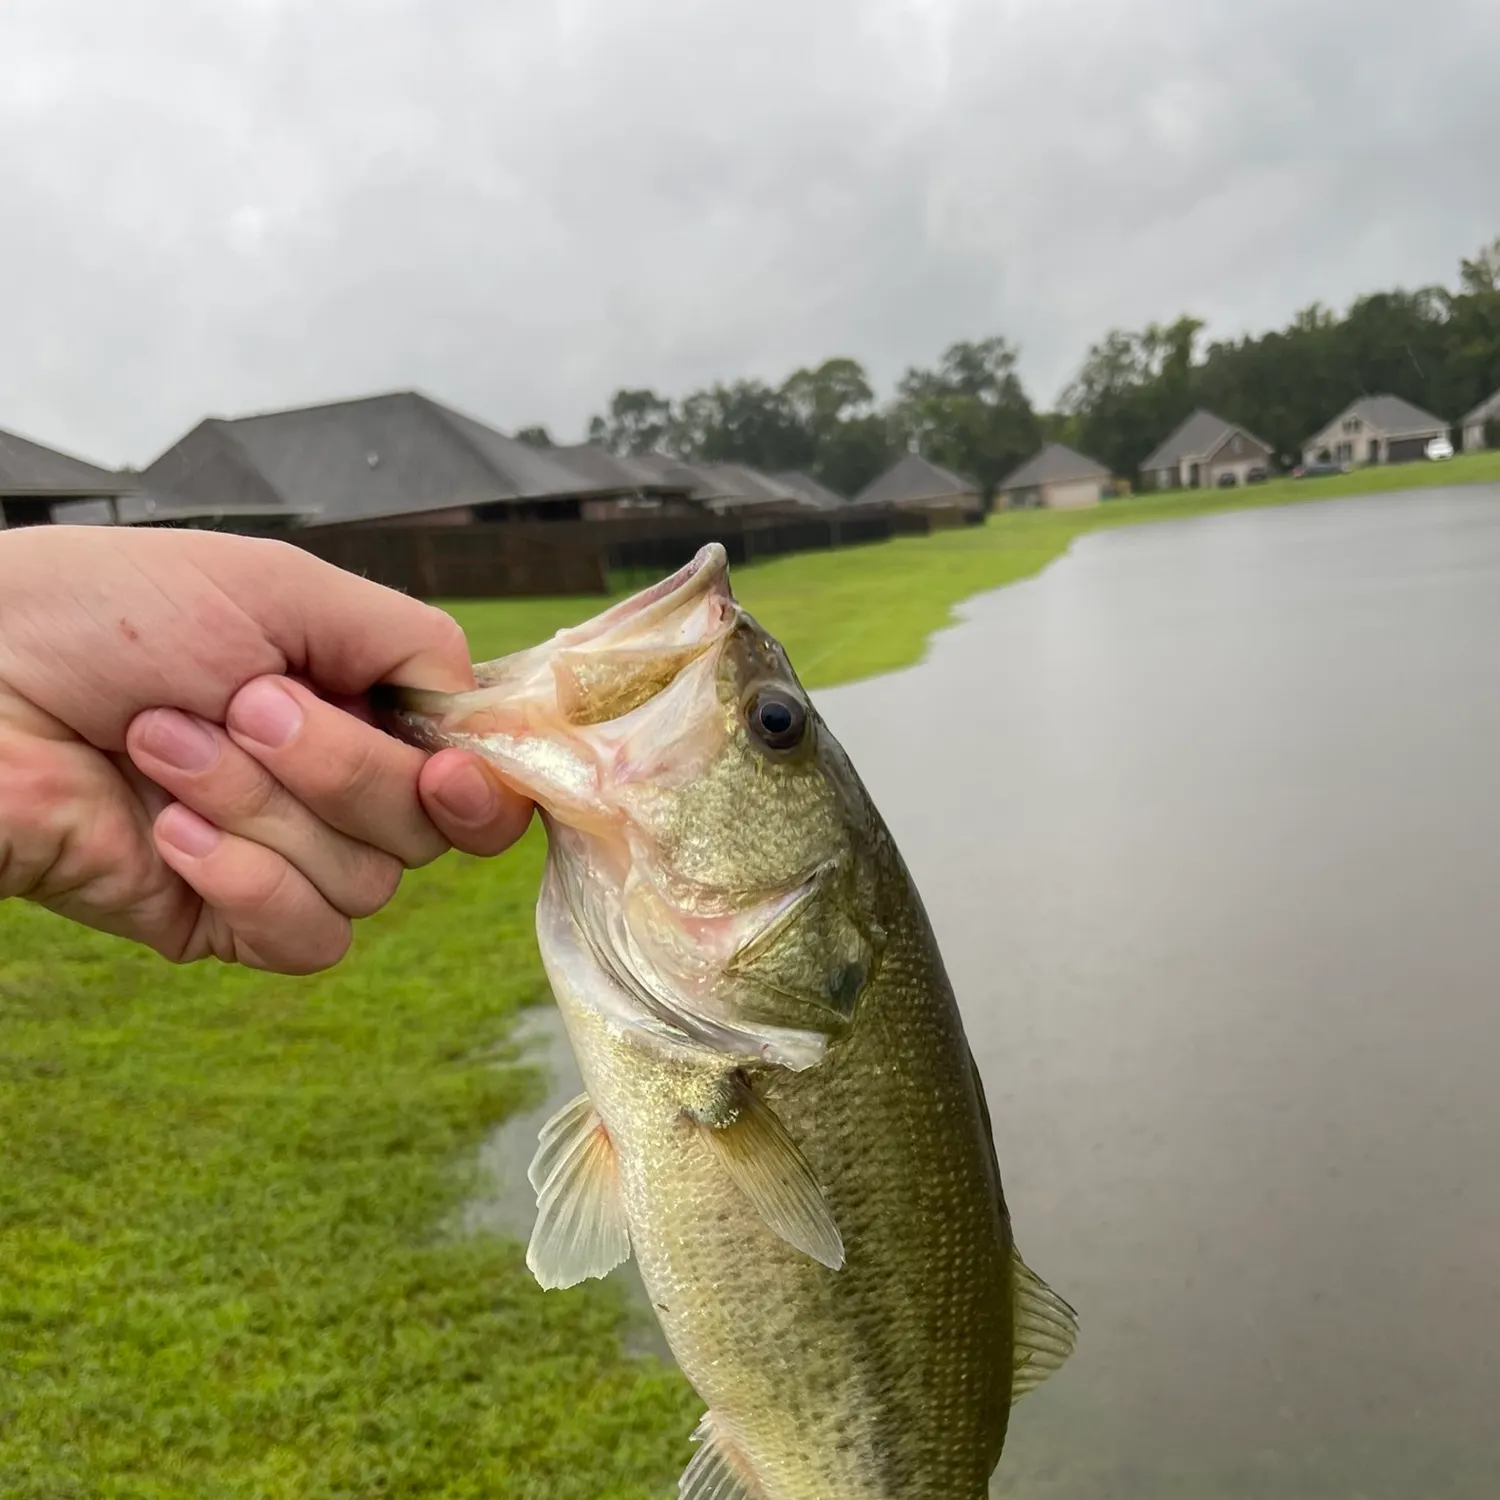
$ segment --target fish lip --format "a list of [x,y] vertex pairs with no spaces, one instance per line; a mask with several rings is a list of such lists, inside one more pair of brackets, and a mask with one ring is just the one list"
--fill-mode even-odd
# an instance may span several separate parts
[[607,637],[622,625],[648,623],[651,619],[669,616],[690,600],[722,583],[727,596],[727,551],[721,542],[711,541],[700,548],[692,560],[674,573],[579,625],[558,631],[553,641],[564,646],[580,645]]

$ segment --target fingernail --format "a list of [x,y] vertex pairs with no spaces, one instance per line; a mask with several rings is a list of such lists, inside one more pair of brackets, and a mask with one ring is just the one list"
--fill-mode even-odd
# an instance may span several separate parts
[[184,771],[194,772],[204,770],[214,763],[219,753],[218,740],[204,724],[188,715],[173,709],[159,709],[145,715],[139,732],[140,743],[145,750],[171,767]]
[[296,701],[273,681],[258,681],[247,686],[232,700],[228,717],[229,725],[241,734],[267,748],[279,748],[285,745],[303,722],[302,710]]
[[432,794],[436,801],[457,820],[471,824],[484,823],[494,816],[498,806],[496,791],[490,779],[480,767],[471,762],[462,766],[449,775]]
[[213,852],[222,841],[223,835],[221,831],[184,806],[176,804],[164,811],[157,823],[158,834],[166,841],[181,852],[195,858],[202,858]]

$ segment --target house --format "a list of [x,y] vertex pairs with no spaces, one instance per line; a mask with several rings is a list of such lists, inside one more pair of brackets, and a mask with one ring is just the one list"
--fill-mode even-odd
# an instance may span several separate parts
[[814,508],[801,490],[746,465],[734,463],[704,463],[692,466],[704,479],[705,504],[716,514],[796,514]]
[[[826,507],[815,496],[821,488],[808,476],[792,475],[770,476],[744,464],[721,462],[689,462],[654,452],[632,457],[631,463],[648,466],[665,481],[691,483],[690,500],[716,515],[795,515]],[[837,503],[844,503],[831,491],[823,491]]]
[[86,498],[53,505],[53,520],[59,524],[140,525],[171,528],[182,527],[261,534],[291,525],[307,524],[317,518],[313,512],[289,511],[286,505],[269,501],[189,500],[157,490],[139,489],[111,500]]
[[983,495],[977,482],[937,464],[912,451],[900,458],[856,495],[851,503],[856,506],[890,505],[903,510],[954,511],[973,517],[983,512]]
[[1035,455],[1016,469],[998,485],[997,494],[1006,508],[1033,508],[1070,509],[1098,505],[1110,491],[1113,478],[1108,468],[1062,444],[1053,442],[1045,446]]
[[1233,475],[1232,483],[1246,484],[1255,470],[1270,472],[1274,449],[1245,428],[1200,408],[1183,421],[1141,464],[1141,471],[1148,484],[1157,489],[1216,487],[1226,475]]
[[86,501],[106,507],[138,487],[136,476],[110,471],[10,432],[0,431],[0,528],[49,523],[61,518],[55,513],[72,502]]
[[1393,463],[1423,458],[1427,443],[1434,437],[1447,437],[1448,425],[1444,420],[1394,395],[1385,394],[1358,398],[1303,444],[1303,463],[1330,462],[1349,464]]
[[208,417],[143,470],[141,487],[186,505],[208,505],[261,514],[278,525],[368,523],[461,524],[513,519],[578,518],[590,500],[617,498],[625,490],[621,480],[590,478],[544,450],[530,447],[420,393],[407,391],[230,419]]
[[808,508],[825,511],[838,510],[849,503],[846,497],[801,471],[789,471],[771,475],[772,480],[797,495]]
[[588,519],[603,519],[612,515],[622,517],[647,512],[656,515],[676,515],[701,513],[702,506],[693,498],[699,481],[671,461],[656,465],[647,458],[615,454],[599,443],[558,446],[541,450],[593,483],[619,486],[619,493],[616,499],[586,501],[583,512]]
[[1462,419],[1462,447],[1465,452],[1478,451],[1488,446],[1487,428],[1493,424],[1500,424],[1500,389],[1477,406]]

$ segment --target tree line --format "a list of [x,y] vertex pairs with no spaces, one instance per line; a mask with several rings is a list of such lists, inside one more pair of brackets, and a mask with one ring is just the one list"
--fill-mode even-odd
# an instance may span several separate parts
[[[794,372],[778,385],[752,380],[717,383],[674,400],[649,389],[621,389],[589,424],[588,438],[622,455],[659,451],[690,461],[744,463],[769,473],[799,469],[851,496],[909,448],[978,482],[986,492],[1048,439],[1067,442],[1130,479],[1153,448],[1193,410],[1202,406],[1249,429],[1290,462],[1316,429],[1360,395],[1394,393],[1453,422],[1500,387],[1500,241],[1499,237],[1471,260],[1461,261],[1457,289],[1434,286],[1377,292],[1357,298],[1342,316],[1319,303],[1300,311],[1284,329],[1201,346],[1205,323],[1190,315],[1135,331],[1112,329],[1089,352],[1053,412],[1036,409],[1017,372],[1017,350],[1003,336],[954,343],[933,368],[908,368],[891,399],[880,403],[860,362],[840,356]],[[528,428],[518,435],[541,446],[551,442],[544,428]]]

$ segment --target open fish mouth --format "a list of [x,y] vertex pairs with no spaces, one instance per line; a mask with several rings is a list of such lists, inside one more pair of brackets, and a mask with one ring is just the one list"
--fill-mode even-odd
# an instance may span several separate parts
[[702,547],[689,562],[668,577],[618,603],[581,624],[559,630],[550,641],[529,651],[475,666],[476,677],[481,687],[496,684],[512,675],[500,669],[503,664],[544,651],[604,646],[626,637],[641,636],[664,624],[702,595],[718,594],[720,609],[709,611],[708,625],[721,624],[736,608],[728,586],[728,554],[720,542],[711,542]]

